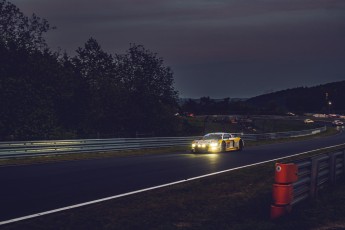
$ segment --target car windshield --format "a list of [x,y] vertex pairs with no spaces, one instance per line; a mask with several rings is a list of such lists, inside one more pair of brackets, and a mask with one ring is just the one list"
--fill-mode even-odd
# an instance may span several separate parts
[[220,134],[209,134],[205,135],[202,139],[205,140],[218,139],[216,140],[221,139],[222,139],[222,135]]

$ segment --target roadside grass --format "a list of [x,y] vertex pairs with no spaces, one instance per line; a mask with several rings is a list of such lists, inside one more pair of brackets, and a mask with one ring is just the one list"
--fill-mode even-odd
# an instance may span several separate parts
[[230,119],[228,115],[219,115],[217,116],[207,116],[185,117],[181,117],[179,118],[182,123],[188,124],[189,128],[189,132],[196,136],[200,135],[204,135],[206,133],[223,131],[224,132],[239,133],[243,132],[248,133],[263,133],[282,132],[303,130],[316,128],[320,127],[318,123],[306,124],[303,121],[305,117],[267,117],[263,116],[259,117],[255,116],[250,116],[246,117],[240,116],[232,116],[236,118],[234,122]]
[[186,146],[179,146],[175,147],[168,147],[152,149],[142,149],[134,150],[118,151],[96,152],[77,153],[55,154],[43,156],[39,156],[21,157],[16,158],[0,159],[0,166],[11,165],[34,164],[46,163],[62,161],[68,161],[79,160],[92,159],[114,157],[126,157],[139,156],[143,156],[151,154],[163,154],[186,150]]
[[273,119],[255,118],[257,119],[253,119],[253,126],[257,129],[261,131],[261,133],[280,132],[303,130],[317,128],[320,126],[314,123],[310,124],[306,124],[302,121],[304,120],[290,119]]
[[29,229],[35,230],[86,229],[122,229],[126,230],[135,229],[167,230],[172,229],[216,229],[231,229],[235,230],[256,229],[279,229],[283,230],[298,229],[343,229],[345,225],[345,179],[335,187],[322,190],[318,199],[306,201],[293,208],[291,214],[276,220],[270,220],[270,207],[272,200],[272,185],[274,181],[274,162],[273,162],[208,177],[171,186],[92,205],[35,218],[3,226],[3,230]]
[[332,128],[328,127],[326,131],[318,134],[312,135],[303,136],[288,138],[273,139],[269,140],[252,141],[248,141],[246,142],[246,146],[254,146],[271,144],[289,142],[300,141],[312,139],[329,136],[335,135],[339,133],[341,131],[334,128]]

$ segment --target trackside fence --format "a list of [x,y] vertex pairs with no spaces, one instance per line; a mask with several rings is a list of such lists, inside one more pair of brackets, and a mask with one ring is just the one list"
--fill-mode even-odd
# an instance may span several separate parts
[[317,197],[320,190],[328,186],[335,185],[341,180],[345,180],[345,148],[332,152],[314,156],[309,158],[291,163],[275,163],[275,182],[273,185],[273,203],[271,206],[271,218],[274,219],[289,213],[295,205],[307,199],[313,199]]
[[126,138],[104,139],[91,139],[69,140],[36,141],[16,142],[0,142],[0,158],[24,157],[31,156],[76,153],[98,152],[121,151],[128,150],[145,149],[166,147],[179,146],[186,146],[198,137],[159,137],[155,138]]
[[237,135],[241,137],[245,140],[250,141],[270,140],[286,138],[291,138],[304,136],[313,135],[323,132],[327,130],[327,128],[325,125],[324,127],[313,129],[304,130],[298,131],[280,132],[274,133],[254,134],[243,134],[238,133]]
[[[156,148],[178,146],[189,146],[193,140],[201,138],[198,136],[191,136],[189,137],[173,137],[127,138],[101,139],[90,139],[68,140],[53,140],[31,141],[22,141],[0,142],[0,159],[9,158],[35,156],[59,154],[77,153],[96,152],[119,151],[141,149]],[[325,131],[327,127],[320,127],[322,128],[307,130],[286,132],[258,134],[252,134],[234,133],[235,136],[239,136],[246,141],[255,141],[284,138],[304,136],[316,134]]]

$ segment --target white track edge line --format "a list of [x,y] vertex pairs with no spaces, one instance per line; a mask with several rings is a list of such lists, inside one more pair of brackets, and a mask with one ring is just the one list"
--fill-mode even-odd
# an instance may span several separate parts
[[288,158],[305,154],[316,151],[329,149],[343,145],[343,144],[336,145],[322,148],[321,148],[300,153],[291,155],[285,157],[277,158],[269,160],[256,163],[229,169],[216,172],[199,176],[173,182],[160,185],[142,189],[134,191],[113,196],[103,198],[91,201],[73,205],[56,209],[38,213],[21,217],[16,218],[0,222],[0,226],[3,225],[25,220],[50,214],[68,210],[89,205],[98,203],[127,196],[144,192],[173,185],[174,185],[194,180],[203,178],[236,170],[254,166],[271,162]]

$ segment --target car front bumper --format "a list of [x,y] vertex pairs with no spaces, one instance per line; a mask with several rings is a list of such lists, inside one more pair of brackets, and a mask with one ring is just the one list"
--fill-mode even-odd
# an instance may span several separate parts
[[191,151],[195,153],[199,153],[214,152],[220,152],[220,146],[212,146],[208,145],[202,146],[203,145],[199,146],[197,145],[193,147],[192,147]]

